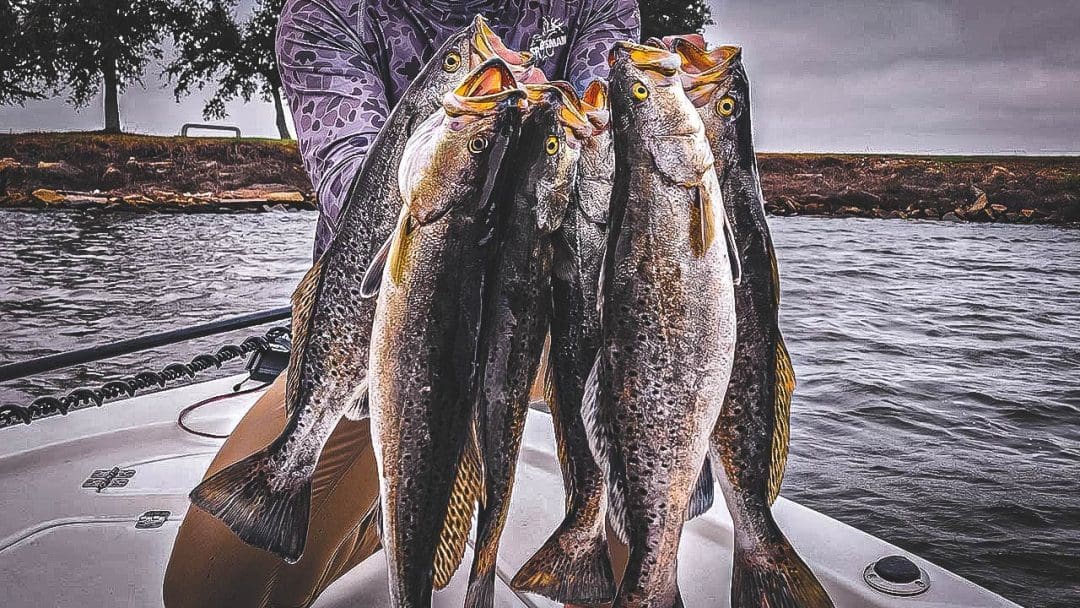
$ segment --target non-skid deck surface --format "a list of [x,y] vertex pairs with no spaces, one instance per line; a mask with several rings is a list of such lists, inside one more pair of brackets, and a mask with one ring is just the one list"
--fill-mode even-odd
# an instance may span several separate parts
[[[164,571],[179,524],[188,506],[187,493],[199,480],[221,442],[186,434],[174,424],[178,410],[198,400],[227,391],[236,377],[177,389],[0,432],[0,604],[6,608],[69,607],[160,607]],[[821,579],[839,608],[880,606],[980,608],[1015,605],[944,570],[841,523],[780,498],[774,509],[778,522]],[[563,497],[549,416],[530,411],[510,516],[501,544],[496,606],[555,606],[541,597],[514,595],[506,583],[561,520]],[[687,606],[726,606],[730,573],[731,521],[722,504],[717,504],[709,514],[686,525],[680,556],[680,585]],[[872,590],[861,580],[865,566],[890,553],[908,555],[930,573],[931,590],[915,598],[892,598]],[[387,605],[384,556],[379,552],[332,585],[316,603],[319,608]],[[200,409],[188,422],[200,430],[227,432],[257,397],[248,394]],[[135,470],[127,484],[98,491],[81,487],[96,469]],[[435,593],[435,606],[461,606],[471,555],[467,557],[448,589]],[[168,520],[159,528],[137,529],[138,518],[147,511],[169,511]]]

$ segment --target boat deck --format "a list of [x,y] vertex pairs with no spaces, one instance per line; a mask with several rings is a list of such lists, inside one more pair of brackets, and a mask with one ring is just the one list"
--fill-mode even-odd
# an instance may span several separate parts
[[[222,441],[193,436],[175,425],[180,409],[209,396],[229,391],[238,376],[158,393],[104,406],[104,411],[78,411],[62,419],[52,419],[0,431],[0,601],[6,608],[54,607],[161,607],[161,588],[171,545],[188,505],[187,493],[199,480]],[[978,607],[1017,606],[921,558],[781,497],[773,508],[777,521],[829,591],[837,607]],[[530,411],[511,511],[501,545],[496,606],[556,607],[544,598],[514,594],[505,584],[562,519],[563,497],[550,420],[544,412]],[[686,525],[680,555],[680,586],[687,606],[727,606],[732,535],[731,522],[721,500],[708,514]],[[387,605],[385,562],[379,553],[333,584],[314,605],[320,608]],[[876,591],[863,581],[864,569],[880,557],[905,554],[927,572],[931,582],[929,590],[915,597],[895,597]],[[221,434],[230,430],[258,395],[244,395],[206,406],[187,418],[190,427]],[[461,567],[448,589],[435,593],[435,606],[461,606],[469,568]],[[169,512],[161,527],[140,527],[140,517],[151,511]],[[108,486],[100,490],[83,486],[97,470]]]

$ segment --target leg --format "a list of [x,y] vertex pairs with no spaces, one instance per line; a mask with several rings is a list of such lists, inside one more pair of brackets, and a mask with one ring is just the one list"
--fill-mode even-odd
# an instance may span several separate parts
[[[166,572],[163,592],[166,608],[212,607],[251,608],[273,605],[308,606],[331,583],[380,548],[376,525],[366,525],[365,516],[378,501],[379,486],[367,420],[356,422],[343,419],[331,435],[317,465],[312,493],[311,520],[305,552],[298,563],[290,565],[267,552],[246,545],[221,523],[201,510],[189,508],[177,536]],[[285,378],[284,373],[252,407],[223,445],[207,471],[208,476],[260,449],[272,441],[284,425],[284,394]]]

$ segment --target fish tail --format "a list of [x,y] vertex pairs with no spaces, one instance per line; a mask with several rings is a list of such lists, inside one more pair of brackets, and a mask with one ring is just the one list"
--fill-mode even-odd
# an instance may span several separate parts
[[833,603],[817,578],[781,532],[771,540],[751,547],[742,546],[736,542],[731,589],[731,608],[745,608],[767,606],[771,608],[833,608]]
[[559,527],[545,543],[521,568],[510,583],[513,590],[538,594],[561,603],[587,605],[607,603],[613,600],[616,590],[604,527],[599,526],[599,533],[584,535],[575,516],[570,512]]
[[495,572],[494,565],[481,572],[474,572],[469,582],[466,596],[464,602],[464,608],[490,608],[494,605]]
[[264,449],[225,468],[203,481],[191,491],[189,498],[194,505],[220,520],[242,540],[250,545],[275,553],[289,563],[298,561],[303,551],[307,532],[310,504],[311,478],[280,487],[272,483],[272,470],[269,451]]

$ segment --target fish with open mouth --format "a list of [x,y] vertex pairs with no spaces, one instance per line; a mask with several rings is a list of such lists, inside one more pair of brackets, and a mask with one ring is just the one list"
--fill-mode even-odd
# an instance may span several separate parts
[[733,266],[722,198],[702,120],[681,87],[679,57],[661,49],[620,41],[613,50],[610,78],[611,116],[616,159],[609,231],[598,298],[601,309],[601,346],[586,385],[582,408],[591,450],[606,474],[610,520],[615,533],[628,545],[628,561],[613,606],[681,607],[676,564],[683,524],[709,448],[709,438],[719,416],[731,370],[736,335]]
[[415,130],[403,154],[399,178],[403,205],[397,227],[364,276],[362,293],[379,293],[370,346],[369,398],[373,444],[380,477],[382,541],[388,565],[391,605],[395,606],[429,606],[434,585],[434,563],[460,459],[468,440],[483,370],[480,342],[487,278],[504,223],[505,202],[492,193],[501,190],[503,161],[518,136],[525,95],[502,60],[493,59],[471,74],[459,88],[447,96],[443,107]]
[[301,281],[293,296],[292,347],[287,376],[286,398],[287,424],[278,438],[266,448],[228,467],[200,483],[189,495],[193,504],[221,520],[246,543],[271,551],[292,564],[301,556],[307,535],[312,477],[321,450],[343,414],[356,419],[366,416],[367,400],[368,348],[376,301],[361,296],[360,276],[395,227],[402,204],[399,188],[398,169],[406,142],[416,126],[439,108],[444,95],[458,87],[470,72],[490,57],[497,57],[525,80],[536,79],[539,71],[531,65],[531,55],[508,50],[480,16],[444,43],[404,93],[370,148],[370,152],[351,189],[330,246]]
[[551,340],[544,395],[551,411],[565,494],[566,515],[560,525],[544,544],[520,569],[510,584],[516,590],[539,594],[563,603],[578,604],[597,604],[611,601],[616,592],[605,532],[606,499],[603,475],[592,456],[581,416],[581,403],[585,382],[599,349],[599,312],[597,308],[597,283],[604,250],[615,159],[611,139],[606,81],[593,81],[580,100],[580,110],[592,125],[592,133],[582,140],[576,182],[563,223],[555,233],[554,263],[552,271]]
[[798,555],[772,517],[770,506],[778,496],[788,453],[790,403],[795,384],[794,371],[778,325],[780,290],[776,256],[766,219],[752,138],[749,82],[741,61],[741,48],[723,45],[707,53],[695,39],[673,38],[670,47],[681,57],[684,89],[700,114],[716,161],[716,169],[729,222],[733,230],[742,272],[740,284],[735,287],[737,322],[736,357],[720,417],[710,439],[714,462],[723,463],[715,472],[733,520],[735,535],[731,603],[734,608],[797,606],[801,608],[832,608],[831,600],[811,570]]
[[504,196],[509,200],[493,270],[489,277],[482,334],[486,362],[477,405],[478,434],[485,481],[478,514],[475,552],[465,604],[468,608],[493,606],[496,561],[500,537],[508,514],[517,460],[529,404],[531,384],[539,366],[548,324],[553,236],[566,214],[574,187],[581,142],[592,130],[587,120],[579,111],[575,93],[555,83],[525,85],[529,106],[523,119],[521,134],[506,163],[515,169]]

